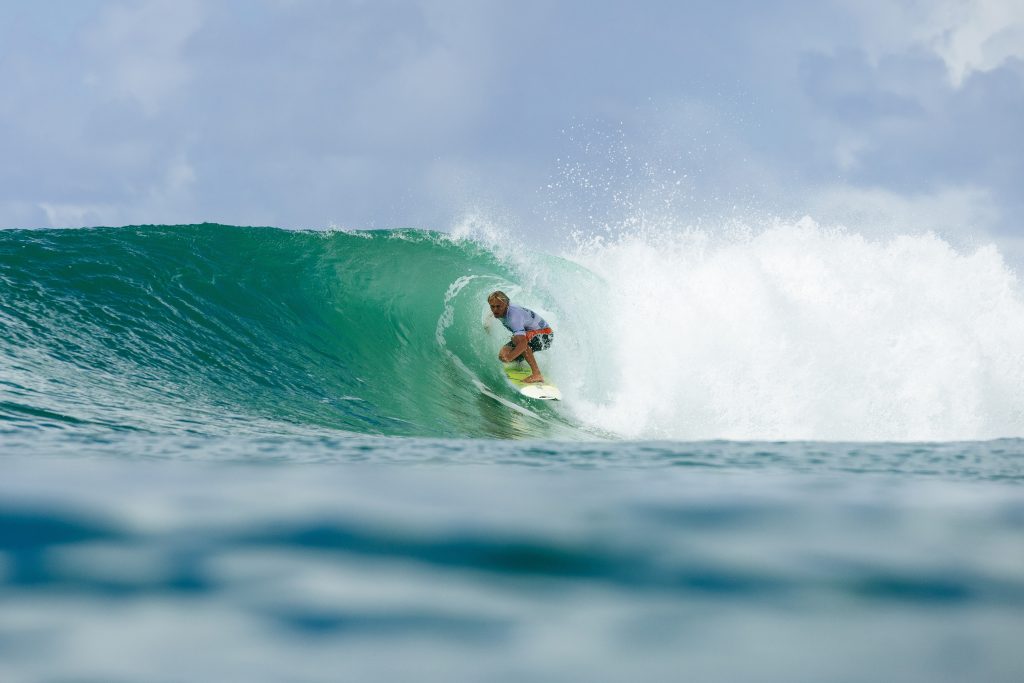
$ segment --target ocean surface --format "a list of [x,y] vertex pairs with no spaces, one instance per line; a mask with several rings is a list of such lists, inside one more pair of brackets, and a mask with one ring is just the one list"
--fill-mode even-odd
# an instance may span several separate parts
[[[932,234],[872,238],[803,221],[723,235],[693,231],[580,238],[558,253],[546,253],[499,231],[301,231],[209,225],[0,231],[0,681],[256,681],[1024,681],[1024,297],[1016,275],[993,247],[959,250]],[[487,311],[486,295],[497,288],[540,313],[556,328],[555,345],[538,359],[566,400],[534,403],[507,387],[495,356],[508,335]]]

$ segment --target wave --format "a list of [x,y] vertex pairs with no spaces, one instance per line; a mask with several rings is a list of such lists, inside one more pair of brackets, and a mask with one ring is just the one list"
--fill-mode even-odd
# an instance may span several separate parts
[[[488,289],[511,285],[511,271],[489,252],[472,243],[422,231],[343,233],[199,225],[0,232],[0,317],[7,332],[0,344],[4,395],[0,417],[7,426],[104,428],[156,431],[169,429],[203,433],[321,428],[373,434],[455,436],[484,436],[498,432],[486,422],[505,420],[502,405],[481,393],[478,386],[502,387],[478,318]],[[550,414],[513,403],[528,415],[526,431],[559,421]],[[456,325],[472,334],[451,334],[446,326]]]
[[[1015,277],[992,247],[962,255],[934,235],[875,240],[802,221],[723,239],[701,232],[626,235],[587,241],[556,257],[503,242],[424,231],[318,232],[208,225],[0,231],[0,369],[0,430],[45,429],[197,433],[353,433],[458,438],[503,437],[674,439],[969,440],[1022,435],[1024,423],[1024,308]],[[533,403],[507,390],[494,355],[507,334],[487,313],[485,295],[496,288],[540,312],[557,328],[557,343],[542,357],[542,366],[567,397],[561,405]]]

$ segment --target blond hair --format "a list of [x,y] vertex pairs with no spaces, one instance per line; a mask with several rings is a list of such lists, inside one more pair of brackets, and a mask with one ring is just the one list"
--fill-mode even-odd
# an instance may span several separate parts
[[496,299],[503,302],[507,305],[510,303],[509,297],[502,291],[498,290],[493,292],[488,296],[487,301],[490,302]]

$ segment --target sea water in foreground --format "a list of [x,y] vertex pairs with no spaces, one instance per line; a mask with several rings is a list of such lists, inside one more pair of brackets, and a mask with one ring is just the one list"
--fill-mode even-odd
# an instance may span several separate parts
[[[664,249],[665,265],[642,244],[621,244],[548,264],[560,271],[551,280],[478,244],[417,232],[331,235],[209,226],[155,227],[108,230],[0,232],[0,633],[0,681],[382,680],[1017,681],[1024,679],[1024,445],[1022,424],[1021,303],[1011,276],[992,254],[959,255],[928,238],[877,246],[803,228],[716,250]],[[494,356],[501,332],[485,325],[484,295],[496,287],[533,301],[562,333],[547,362],[566,394],[564,405],[536,405],[505,390]],[[586,354],[588,300],[614,275],[620,286],[604,292],[603,306],[644,308],[652,282],[688,292],[671,312],[646,311],[659,325],[625,332],[631,353]],[[681,339],[676,323],[704,330],[704,339]]]
[[591,443],[430,440],[380,437],[337,439],[130,437],[119,445],[86,444],[84,458],[38,453],[4,457],[0,496],[0,678],[6,681],[391,680],[466,681],[658,680],[747,681],[1019,681],[1024,673],[1024,503],[1020,441],[937,445],[734,443]]

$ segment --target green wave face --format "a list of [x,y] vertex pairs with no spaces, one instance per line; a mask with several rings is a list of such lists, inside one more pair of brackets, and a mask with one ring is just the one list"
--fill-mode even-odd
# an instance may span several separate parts
[[484,329],[485,294],[496,288],[516,288],[515,270],[482,246],[423,231],[332,233],[201,225],[0,232],[0,321],[6,330],[0,345],[0,427],[177,431],[203,433],[342,430],[359,433],[451,437],[550,435],[573,431],[554,409],[519,400],[504,387],[496,360],[496,336]]

